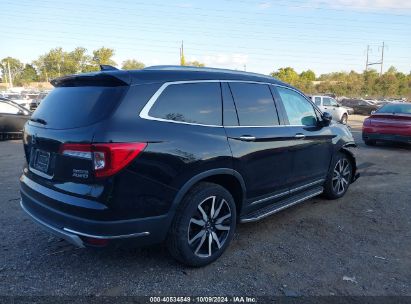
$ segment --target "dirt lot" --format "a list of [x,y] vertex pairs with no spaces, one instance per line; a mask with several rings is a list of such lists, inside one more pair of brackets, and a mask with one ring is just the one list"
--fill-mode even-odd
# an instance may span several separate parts
[[357,156],[362,177],[352,186],[345,197],[336,201],[329,201],[317,198],[256,223],[240,225],[235,238],[228,250],[217,262],[205,268],[192,269],[181,266],[170,257],[162,246],[140,249],[124,249],[105,251],[77,249],[44,232],[25,215],[19,206],[18,179],[23,161],[22,146],[19,141],[0,142],[0,220],[1,226],[0,283],[0,295],[204,295],[397,295],[411,295],[411,147],[384,145],[366,148],[360,139],[361,117],[353,116],[350,122],[359,146]]

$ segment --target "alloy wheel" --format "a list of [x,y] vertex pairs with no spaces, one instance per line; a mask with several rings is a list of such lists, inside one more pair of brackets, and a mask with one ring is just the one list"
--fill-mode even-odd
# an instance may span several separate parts
[[351,175],[351,170],[350,165],[348,160],[344,158],[341,158],[336,164],[333,172],[332,185],[334,192],[338,195],[342,194],[347,188],[348,187]]
[[225,199],[215,196],[210,196],[202,201],[198,206],[196,210],[190,219],[188,227],[188,244],[196,256],[203,258],[211,257],[214,253],[218,251],[223,247],[231,229],[232,213],[229,205]]

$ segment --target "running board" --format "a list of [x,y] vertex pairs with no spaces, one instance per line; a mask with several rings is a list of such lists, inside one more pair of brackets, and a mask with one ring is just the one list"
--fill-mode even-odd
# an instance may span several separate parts
[[247,214],[240,218],[240,223],[244,223],[257,221],[292,206],[303,202],[309,199],[322,193],[324,189],[323,187],[319,187],[312,189],[303,193],[298,194],[284,200],[276,203],[248,214]]

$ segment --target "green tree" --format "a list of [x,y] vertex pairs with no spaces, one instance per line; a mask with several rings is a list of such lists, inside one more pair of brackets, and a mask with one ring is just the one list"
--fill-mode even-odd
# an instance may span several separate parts
[[134,59],[130,59],[123,61],[122,65],[122,69],[125,70],[134,70],[143,69],[145,66],[145,64]]
[[398,81],[395,75],[395,74],[390,73],[388,72],[384,74],[377,80],[376,84],[378,89],[379,93],[381,97],[393,97],[398,95]]
[[29,83],[32,82],[38,81],[38,77],[36,69],[31,65],[30,64],[26,64],[24,67],[20,76],[19,82],[24,85]]
[[92,64],[92,60],[91,56],[87,55],[87,49],[83,47],[77,47],[72,51],[66,54],[65,60],[67,67],[71,74],[85,72],[89,72],[95,70],[99,70],[95,68],[94,68]]
[[9,70],[10,68],[10,72],[11,78],[13,85],[18,81],[24,68],[24,64],[19,60],[15,58],[10,57],[6,57],[0,61],[0,67],[2,70],[2,78],[8,82],[9,83],[10,83],[9,74]]
[[377,71],[373,69],[365,71],[364,71],[362,75],[363,79],[363,85],[362,90],[361,92],[363,96],[372,96],[376,95],[376,82],[379,77],[379,75]]
[[290,84],[293,85],[297,84],[297,83],[299,80],[299,76],[297,72],[292,68],[291,67],[287,67],[285,68],[281,68],[276,71],[277,72],[272,72],[270,75],[273,77],[277,78],[282,81]]
[[316,77],[315,72],[311,70],[306,70],[308,71],[303,71],[300,75],[300,79],[304,80],[305,81],[315,81]]
[[102,47],[101,48],[93,51],[93,55],[92,62],[97,66],[102,65],[106,65],[117,66],[116,62],[111,58],[115,55],[114,49],[113,49]]
[[48,81],[50,79],[62,76],[67,74],[71,74],[73,72],[70,68],[70,64],[67,60],[67,53],[62,50],[61,46],[56,48],[52,49],[47,53],[43,55],[39,56],[37,60],[33,61],[33,65],[36,67],[40,75],[40,79]]

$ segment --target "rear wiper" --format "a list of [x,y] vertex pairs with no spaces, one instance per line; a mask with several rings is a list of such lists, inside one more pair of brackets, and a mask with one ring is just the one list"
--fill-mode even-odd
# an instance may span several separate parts
[[30,118],[30,122],[31,121],[45,125],[47,125],[47,123],[44,119],[38,118]]

